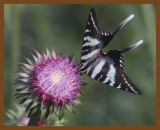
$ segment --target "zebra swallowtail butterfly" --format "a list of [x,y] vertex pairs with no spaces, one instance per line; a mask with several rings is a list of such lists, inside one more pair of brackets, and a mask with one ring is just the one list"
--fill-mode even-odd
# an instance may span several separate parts
[[129,78],[124,72],[123,69],[123,58],[122,54],[137,47],[144,42],[143,41],[143,40],[138,41],[137,43],[127,48],[120,50],[110,50],[110,51],[106,53],[102,53],[102,49],[109,44],[109,43],[113,38],[118,31],[122,29],[123,26],[131,20],[134,16],[133,14],[131,15],[126,19],[117,27],[113,33],[109,32],[106,32],[101,29],[98,22],[94,8],[92,6],[89,16],[85,32],[83,43],[81,55],[81,67],[80,71],[82,74],[86,74],[88,75],[92,78],[96,80],[122,90],[137,94],[142,94],[142,93]]

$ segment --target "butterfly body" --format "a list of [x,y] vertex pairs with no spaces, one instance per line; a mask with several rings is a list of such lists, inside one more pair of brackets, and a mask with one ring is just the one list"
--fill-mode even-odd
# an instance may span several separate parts
[[123,64],[123,53],[128,52],[128,51],[133,49],[140,45],[143,41],[142,40],[131,46],[127,48],[120,50],[111,50],[106,53],[102,53],[102,49],[108,45],[114,37],[117,32],[129,21],[133,18],[134,15],[129,16],[126,20],[123,21],[113,33],[109,32],[102,31],[97,20],[94,8],[92,8],[88,19],[84,37],[81,55],[81,70],[80,68],[81,73],[86,74],[92,78],[98,81],[113,87],[133,93],[138,94],[143,94],[128,77],[124,72],[123,69],[124,65]]

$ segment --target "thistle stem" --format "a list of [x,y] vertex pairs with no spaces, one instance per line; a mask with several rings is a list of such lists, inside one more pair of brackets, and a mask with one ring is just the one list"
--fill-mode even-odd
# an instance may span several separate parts
[[28,126],[37,126],[37,122],[39,121],[37,118],[33,117],[32,116],[29,120]]

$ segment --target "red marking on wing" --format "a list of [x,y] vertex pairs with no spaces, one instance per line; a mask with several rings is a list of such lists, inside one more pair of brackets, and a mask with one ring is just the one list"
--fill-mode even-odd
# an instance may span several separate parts
[[102,57],[102,53],[100,52],[98,52],[98,57],[101,58]]

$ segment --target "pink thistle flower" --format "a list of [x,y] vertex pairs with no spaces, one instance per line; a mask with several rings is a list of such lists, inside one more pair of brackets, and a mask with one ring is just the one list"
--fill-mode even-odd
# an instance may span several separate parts
[[31,59],[26,58],[27,63],[21,63],[21,69],[18,74],[18,78],[16,80],[16,98],[19,99],[21,104],[25,104],[26,106],[26,112],[29,112],[27,117],[35,117],[39,119],[37,120],[43,120],[48,118],[49,117],[53,117],[55,115],[59,117],[60,120],[63,116],[63,113],[66,108],[72,111],[73,106],[78,104],[79,103],[80,91],[82,84],[83,84],[79,73],[79,66],[75,66],[75,59],[71,56],[56,56],[55,52],[53,50],[51,54],[46,48],[46,55],[44,52],[43,56],[40,54],[35,50],[37,56],[32,55],[34,59],[34,61],[29,60]]

